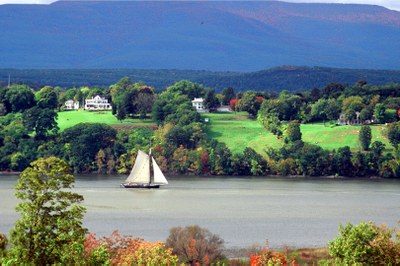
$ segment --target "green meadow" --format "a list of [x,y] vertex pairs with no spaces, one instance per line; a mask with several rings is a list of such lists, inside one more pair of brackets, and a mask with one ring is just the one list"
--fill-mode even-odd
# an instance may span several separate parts
[[264,150],[268,147],[272,147],[277,148],[282,146],[282,140],[278,140],[274,135],[267,132],[265,130],[260,123],[256,120],[249,119],[247,113],[243,112],[239,112],[237,113],[226,113],[210,114],[210,113],[202,115],[204,118],[208,118],[209,128],[208,126],[207,135],[211,138],[217,139],[218,141],[225,142],[227,146],[231,149],[232,153],[240,153],[247,147],[251,147],[261,154],[264,154]]
[[[266,131],[263,127],[257,120],[248,118],[247,113],[243,112],[237,112],[235,113],[212,113],[202,114],[203,119],[208,118],[208,128],[206,133],[209,137],[225,143],[230,148],[233,153],[240,153],[247,147],[251,147],[259,153],[265,155],[265,149],[269,147],[278,148],[283,146],[283,138],[279,139],[274,135]],[[332,150],[345,146],[349,146],[354,151],[361,150],[358,141],[358,133],[361,126],[331,126],[327,124],[319,123],[313,124],[305,124],[301,125],[302,139],[306,142],[318,145],[325,149]],[[61,131],[80,123],[101,123],[108,124],[114,127],[131,127],[150,126],[154,128],[155,124],[152,120],[126,119],[119,121],[110,111],[94,112],[80,110],[76,111],[66,111],[58,113],[58,124]],[[372,125],[372,141],[380,141],[386,144],[387,149],[391,149],[391,146],[384,136],[384,126],[380,125]]]
[[76,110],[72,111],[67,111],[59,112],[57,120],[60,131],[62,131],[77,124],[82,123],[102,123],[117,127],[128,126],[155,126],[155,123],[152,122],[152,120],[126,119],[120,121],[113,115],[111,111],[102,111],[98,112],[81,110]]
[[[283,139],[279,139],[271,133],[266,131],[263,127],[257,120],[249,119],[246,113],[221,113],[219,114],[203,114],[203,118],[208,118],[210,126],[208,127],[207,134],[210,137],[226,143],[233,153],[240,153],[247,147],[251,147],[259,153],[265,155],[265,151],[267,147],[280,148],[283,144]],[[302,124],[301,129],[303,141],[321,146],[322,148],[330,150],[337,149],[344,146],[348,146],[354,151],[360,150],[358,139],[358,133],[361,126],[330,126],[327,124],[317,123],[315,124]],[[372,133],[372,141],[380,141],[386,144],[387,149],[392,147],[384,136],[384,126],[380,125],[371,125]]]

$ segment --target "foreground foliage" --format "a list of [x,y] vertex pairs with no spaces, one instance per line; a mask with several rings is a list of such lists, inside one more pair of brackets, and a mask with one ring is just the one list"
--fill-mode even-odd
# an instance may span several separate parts
[[166,248],[165,243],[159,242],[147,242],[142,239],[129,236],[122,236],[115,230],[110,237],[103,237],[98,239],[93,233],[87,236],[85,241],[84,258],[89,261],[94,265],[102,264],[119,265],[177,265],[178,261],[178,257],[172,254],[172,249]]
[[208,265],[216,262],[224,258],[222,254],[224,241],[217,235],[213,234],[208,230],[197,225],[189,226],[184,228],[180,227],[175,227],[170,230],[170,234],[166,242],[166,246],[172,249],[174,254],[176,254],[181,262],[193,265],[199,264],[204,265]]
[[84,237],[86,230],[82,226],[83,216],[85,212],[85,208],[79,204],[84,200],[82,196],[70,191],[74,182],[74,178],[70,173],[70,169],[66,162],[56,157],[50,157],[45,159],[40,159],[31,163],[31,166],[24,170],[21,175],[16,186],[16,197],[21,200],[16,209],[21,215],[20,219],[16,221],[14,228],[10,234],[10,239],[11,247],[7,253],[8,258],[17,264],[28,264],[43,265],[61,263],[75,263],[77,258],[76,254],[83,245]]
[[335,258],[337,263],[348,265],[356,264],[363,265],[399,265],[400,261],[400,245],[399,230],[396,235],[396,239],[393,239],[394,230],[382,225],[383,226],[378,226],[371,222],[368,223],[362,222],[360,224],[356,225],[349,223],[344,226],[342,225],[339,226],[339,236],[328,244],[330,255]]

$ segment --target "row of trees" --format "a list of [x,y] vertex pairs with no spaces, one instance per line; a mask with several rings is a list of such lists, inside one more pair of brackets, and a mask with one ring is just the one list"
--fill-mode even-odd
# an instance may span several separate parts
[[[395,86],[374,87],[361,82],[355,86],[345,87],[339,84],[330,84],[321,90],[315,89],[308,92],[292,94],[283,91],[278,95],[266,92],[260,93],[249,91],[236,94],[232,88],[227,88],[219,94],[198,84],[187,81],[180,81],[158,94],[151,88],[140,83],[133,83],[124,78],[107,89],[93,88],[70,89],[62,92],[59,88],[45,87],[36,93],[26,86],[16,85],[0,90],[0,109],[4,111],[0,117],[0,169],[22,170],[32,161],[37,158],[55,155],[67,161],[76,172],[127,173],[132,166],[138,149],[148,149],[151,138],[154,152],[163,170],[172,173],[186,174],[237,175],[330,175],[363,176],[377,175],[385,177],[399,177],[398,145],[400,141],[400,130],[397,122],[390,123],[387,128],[387,137],[395,149],[395,154],[388,154],[383,143],[371,143],[371,135],[367,127],[360,132],[360,144],[367,152],[352,153],[347,146],[335,151],[326,151],[315,145],[301,141],[300,123],[326,119],[331,120],[341,112],[359,110],[360,117],[363,110],[372,110],[372,116],[391,121],[398,119],[391,110],[399,109],[400,101]],[[239,154],[232,154],[225,144],[208,139],[206,132],[207,124],[203,123],[200,115],[191,107],[191,100],[196,97],[204,97],[206,106],[212,109],[221,102],[225,104],[234,102],[237,109],[248,112],[251,117],[257,117],[267,130],[280,137],[285,136],[285,145],[280,149],[269,149],[264,157],[249,147]],[[145,118],[151,110],[151,116],[158,126],[154,131],[148,128],[115,129],[109,126],[100,124],[80,124],[59,133],[56,122],[57,110],[60,106],[60,99],[78,98],[99,94],[111,98],[115,115],[120,118],[136,115]],[[378,91],[382,96],[376,95]]]

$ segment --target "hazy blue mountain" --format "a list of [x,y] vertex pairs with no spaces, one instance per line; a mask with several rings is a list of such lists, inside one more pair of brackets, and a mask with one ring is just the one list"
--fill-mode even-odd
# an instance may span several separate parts
[[365,5],[317,4],[299,4],[278,2],[224,1],[219,2],[201,1],[197,2],[121,1],[62,1],[47,5],[0,5],[0,67],[5,68],[130,68],[153,69],[194,69],[252,71],[283,65],[320,66],[377,69],[399,69],[400,57],[400,13],[376,6]]

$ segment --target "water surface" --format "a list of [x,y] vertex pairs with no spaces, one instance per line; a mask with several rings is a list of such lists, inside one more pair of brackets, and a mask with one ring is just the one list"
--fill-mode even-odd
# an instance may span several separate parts
[[[112,231],[118,229],[120,233],[133,235],[151,241],[165,241],[172,227],[196,224],[209,230],[224,239],[226,247],[248,247],[256,243],[263,244],[268,240],[272,248],[287,245],[294,247],[303,247],[324,246],[338,234],[338,223],[367,221],[371,220],[379,224],[384,223],[394,228],[400,218],[400,182],[393,180],[354,180],[332,179],[310,179],[203,177],[169,177],[170,185],[157,190],[141,190],[120,188],[119,184],[124,180],[123,176],[92,176],[78,176],[75,185],[75,191],[85,197],[84,204],[87,208],[84,224],[90,231],[100,235],[110,235]],[[18,216],[14,209],[17,203],[13,187],[16,183],[16,176],[0,176],[0,232],[9,232]]]

